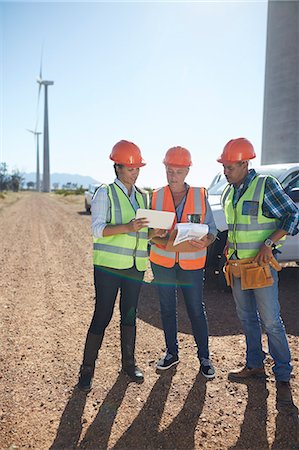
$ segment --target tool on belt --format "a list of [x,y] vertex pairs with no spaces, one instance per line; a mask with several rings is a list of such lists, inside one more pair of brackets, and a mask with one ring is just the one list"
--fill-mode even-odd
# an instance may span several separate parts
[[281,266],[273,256],[268,263],[263,263],[259,264],[252,259],[254,258],[234,259],[227,260],[227,261],[224,267],[224,272],[226,280],[228,286],[233,286],[233,276],[241,279],[241,290],[260,288],[267,287],[272,285],[274,281],[270,269],[270,265],[277,271],[281,271]]

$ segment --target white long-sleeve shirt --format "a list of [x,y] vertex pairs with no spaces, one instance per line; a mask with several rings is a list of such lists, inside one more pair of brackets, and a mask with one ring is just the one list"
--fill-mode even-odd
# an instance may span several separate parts
[[[92,219],[92,233],[95,238],[103,238],[103,231],[106,225],[110,223],[111,213],[111,206],[107,191],[107,187],[104,185],[98,188],[95,194],[92,199],[91,205]],[[132,188],[131,195],[128,195],[128,190],[120,180],[117,177],[114,181],[122,190],[126,194],[130,201],[135,211],[139,208],[136,198],[136,189],[134,185]]]

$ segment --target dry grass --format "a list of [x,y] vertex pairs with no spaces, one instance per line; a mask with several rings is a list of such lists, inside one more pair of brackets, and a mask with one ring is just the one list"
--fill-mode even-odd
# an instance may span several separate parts
[[55,195],[55,198],[57,198],[61,201],[68,204],[82,205],[82,210],[84,210],[85,209],[84,204],[84,194],[71,194],[66,196],[62,195],[59,195],[51,193],[51,195]]
[[16,201],[20,199],[24,194],[27,194],[24,192],[19,192],[3,191],[5,192],[0,192],[0,210],[7,206],[12,204]]

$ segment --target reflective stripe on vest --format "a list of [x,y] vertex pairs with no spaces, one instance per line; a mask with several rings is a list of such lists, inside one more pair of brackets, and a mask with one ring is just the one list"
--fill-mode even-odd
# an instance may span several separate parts
[[[94,265],[108,267],[118,269],[124,269],[132,267],[135,261],[136,268],[140,271],[145,271],[147,266],[148,254],[147,250],[148,238],[148,229],[144,228],[137,232],[132,232],[97,238],[93,238],[93,259]],[[135,216],[135,211],[129,199],[119,186],[114,183],[107,186],[107,194],[109,198],[111,206],[111,215],[109,224],[116,225],[129,223]],[[140,208],[148,208],[149,204],[147,195],[136,189],[136,199]]]
[[[189,270],[195,270],[204,267],[206,259],[206,249],[189,253],[181,252],[169,252],[165,250],[165,246],[153,244],[151,247],[150,260],[155,264],[170,268],[174,266],[177,261],[182,269]],[[198,188],[190,187],[187,193],[186,199],[181,219],[181,223],[187,223],[187,214],[201,214],[201,223],[204,222],[206,211],[206,205],[205,200],[206,196],[204,188]],[[152,201],[152,209],[163,211],[169,211],[176,212],[172,194],[168,185],[153,192]],[[174,228],[177,222],[177,218],[176,217],[172,229]]]
[[[235,251],[240,259],[254,257],[258,252],[261,245],[278,227],[278,220],[273,218],[268,218],[263,215],[262,208],[266,179],[268,177],[259,175],[254,178],[245,192],[238,201],[236,206],[233,208],[233,198],[234,190],[233,186],[228,186],[223,193],[221,200],[228,225],[228,257],[230,258]],[[276,246],[280,246],[282,241],[286,238],[282,238]],[[250,212],[251,204],[253,208]]]

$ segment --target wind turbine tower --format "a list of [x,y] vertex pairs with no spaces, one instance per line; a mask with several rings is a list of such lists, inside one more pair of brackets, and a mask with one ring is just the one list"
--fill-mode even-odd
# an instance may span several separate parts
[[29,130],[26,130],[34,134],[36,139],[37,146],[36,155],[36,189],[39,193],[40,191],[40,177],[39,158],[39,135],[43,133],[39,132],[27,129]]
[[261,163],[265,164],[298,162],[299,156],[299,1],[280,1],[268,0],[267,34],[265,80],[263,130]]
[[40,77],[36,80],[39,84],[39,93],[43,85],[45,90],[44,113],[44,137],[43,141],[44,145],[43,154],[43,192],[51,192],[50,173],[50,168],[49,145],[49,138],[48,115],[48,86],[54,85],[54,81],[43,80],[40,71]]

